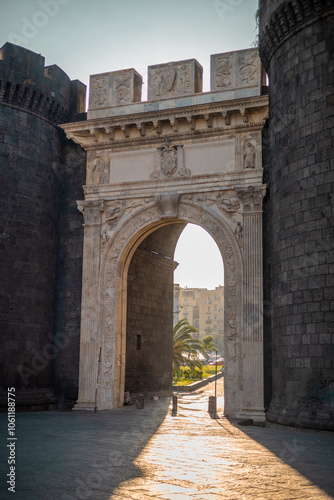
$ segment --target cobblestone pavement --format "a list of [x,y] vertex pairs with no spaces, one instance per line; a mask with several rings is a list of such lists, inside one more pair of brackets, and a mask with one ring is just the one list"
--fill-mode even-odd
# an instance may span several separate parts
[[[171,398],[164,398],[157,401],[145,401],[145,409],[137,410],[134,405],[117,410],[93,413],[71,412],[46,412],[17,414],[17,433],[16,494],[8,493],[6,482],[8,449],[6,449],[6,414],[0,416],[2,442],[0,451],[1,499],[13,498],[17,500],[131,500],[160,499],[183,500],[188,499],[223,500],[306,500],[333,499],[334,491],[333,465],[334,461],[334,434],[328,432],[306,431],[277,427],[264,428],[255,426],[245,427],[229,421],[221,414],[219,419],[211,419],[208,413],[208,397],[213,394],[214,386],[210,385],[192,394],[178,394],[178,416],[171,416]],[[218,415],[223,402],[223,379],[218,382]]]

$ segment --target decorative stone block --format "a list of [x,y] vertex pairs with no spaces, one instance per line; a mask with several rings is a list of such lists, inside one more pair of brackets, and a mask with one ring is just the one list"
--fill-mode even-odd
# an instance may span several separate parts
[[244,50],[211,55],[211,91],[215,91],[230,90],[248,88],[257,88],[260,95],[262,80],[262,72],[258,49],[248,49]]
[[119,106],[141,101],[142,78],[141,75],[132,68],[124,70],[99,74],[91,75],[90,80],[90,85],[89,110],[107,108],[113,106]]
[[191,60],[186,60],[151,66],[148,67],[148,100],[154,100],[164,98],[170,98],[174,97],[187,96],[202,92],[202,77],[203,69],[196,59],[189,59]]

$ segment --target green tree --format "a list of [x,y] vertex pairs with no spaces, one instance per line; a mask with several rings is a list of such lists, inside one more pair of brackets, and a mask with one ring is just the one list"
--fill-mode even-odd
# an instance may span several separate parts
[[214,342],[213,336],[211,335],[207,335],[209,336],[204,337],[202,342],[203,342],[204,345],[206,350],[213,351],[217,350],[216,346]]
[[200,354],[207,355],[206,350],[202,342],[193,338],[191,334],[199,332],[197,329],[189,324],[188,320],[182,319],[173,327],[173,374],[180,375],[182,365],[185,364],[194,372],[196,368],[202,369],[202,363],[199,357]]

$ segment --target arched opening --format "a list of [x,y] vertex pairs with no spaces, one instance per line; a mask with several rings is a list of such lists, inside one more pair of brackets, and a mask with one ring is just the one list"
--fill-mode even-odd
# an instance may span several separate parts
[[[131,258],[128,269],[127,280],[126,315],[125,390],[135,393],[142,392],[146,394],[155,393],[163,394],[170,393],[172,386],[172,333],[175,322],[174,272],[178,264],[174,259],[175,248],[185,228],[190,226],[183,223],[174,223],[155,230],[139,243]],[[209,293],[210,283],[207,279],[207,287],[201,285],[196,288],[196,301],[202,302],[194,308],[195,316],[198,311],[197,324],[192,325],[199,329],[199,334],[202,338],[212,333],[221,354],[224,349],[223,329],[224,320],[222,287]],[[223,278],[223,262],[217,246],[211,236],[203,230],[200,235],[203,243],[203,234],[209,238],[216,247],[216,275],[220,275],[221,282]],[[205,252],[205,247],[198,238],[196,244]],[[206,255],[207,262],[212,264],[211,255]],[[197,268],[204,267],[202,262],[197,262]],[[200,226],[191,225],[200,230]],[[193,273],[197,273],[194,264]],[[220,264],[217,258],[218,253]]]
[[180,237],[176,246],[174,259],[179,263],[174,273],[174,324],[183,319],[187,319],[192,326],[200,331],[193,336],[201,340],[208,335],[212,336],[219,351],[223,352],[224,310],[224,267],[222,257],[217,244],[207,231],[200,226],[193,224],[187,224]]
[[155,393],[163,394],[170,393],[172,386],[172,340],[173,318],[173,275],[176,264],[173,259],[176,244],[185,224],[175,223],[157,229],[140,242],[133,255],[128,269],[127,284],[126,339],[125,378],[125,389],[135,393],[141,392],[146,394]]

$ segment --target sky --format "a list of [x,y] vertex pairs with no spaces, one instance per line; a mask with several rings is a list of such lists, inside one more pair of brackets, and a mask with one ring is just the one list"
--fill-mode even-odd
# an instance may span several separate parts
[[[259,0],[0,0],[0,47],[8,41],[27,48],[44,56],[46,65],[56,64],[74,80],[78,79],[89,87],[89,75],[130,68],[134,68],[141,74],[144,82],[142,100],[147,100],[147,67],[151,65],[194,58],[203,66],[203,91],[210,91],[210,55],[252,47],[256,44],[257,32],[255,16]],[[188,287],[202,287],[210,289],[223,284],[222,261],[217,247],[210,236],[199,227],[188,225],[181,235],[174,258],[180,263],[176,272],[174,281]]]

